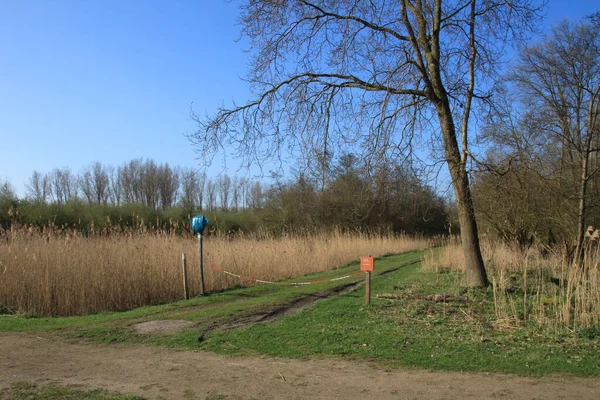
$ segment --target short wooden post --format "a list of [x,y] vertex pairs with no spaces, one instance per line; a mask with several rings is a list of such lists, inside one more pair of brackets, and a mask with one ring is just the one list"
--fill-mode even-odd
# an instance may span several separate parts
[[186,253],[182,253],[182,258],[183,276],[184,296],[184,297],[187,301],[189,298],[189,294],[187,276],[187,270]]
[[200,295],[204,295],[205,293],[204,277],[203,272],[203,236],[204,235],[200,234],[198,235],[199,241],[199,262],[200,284]]
[[370,305],[370,283],[371,273],[372,272],[368,271],[366,273],[366,290],[365,297],[366,305]]
[[360,265],[361,271],[366,272],[366,282],[365,299],[366,305],[370,305],[370,284],[371,272],[374,271],[374,258],[370,255],[367,257],[361,257]]

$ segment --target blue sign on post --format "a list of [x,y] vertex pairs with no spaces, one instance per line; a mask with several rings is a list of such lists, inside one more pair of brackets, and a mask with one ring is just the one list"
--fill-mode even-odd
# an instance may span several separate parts
[[200,283],[200,294],[204,295],[205,292],[204,287],[203,262],[203,232],[209,221],[206,217],[202,216],[195,216],[191,218],[191,225],[194,232],[198,235],[199,253],[199,261]]
[[209,222],[207,218],[203,216],[195,216],[191,218],[191,222],[192,228],[194,232],[200,235],[202,235],[205,228],[208,224],[208,222]]

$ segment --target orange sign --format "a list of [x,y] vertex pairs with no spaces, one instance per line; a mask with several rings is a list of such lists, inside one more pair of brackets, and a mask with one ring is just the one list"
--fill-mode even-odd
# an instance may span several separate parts
[[365,271],[372,272],[374,271],[374,257],[368,256],[370,257],[361,257],[361,261],[360,265],[361,267],[361,271]]

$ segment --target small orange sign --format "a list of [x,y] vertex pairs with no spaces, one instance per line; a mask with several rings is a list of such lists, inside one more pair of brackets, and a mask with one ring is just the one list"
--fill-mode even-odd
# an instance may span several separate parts
[[361,267],[361,271],[365,271],[372,272],[374,271],[374,257],[368,256],[370,257],[361,257],[361,261],[360,265]]

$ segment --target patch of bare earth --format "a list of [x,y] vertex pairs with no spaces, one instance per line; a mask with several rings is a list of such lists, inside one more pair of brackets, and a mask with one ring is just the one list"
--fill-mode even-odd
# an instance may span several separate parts
[[[246,314],[235,316],[216,322],[205,325],[198,325],[193,322],[185,320],[156,320],[139,323],[132,325],[133,331],[138,334],[165,334],[192,327],[197,325],[203,333],[200,340],[206,335],[214,331],[219,331],[251,326],[255,324],[266,323],[270,322],[280,317],[296,313],[312,306],[317,302],[321,301],[333,296],[347,294],[363,284],[363,282],[355,282],[340,286],[325,292],[307,295],[298,298],[288,303],[272,306]],[[219,305],[214,305],[209,308],[215,307]]]
[[197,351],[176,351],[163,348],[125,345],[103,345],[75,343],[47,338],[10,334],[0,334],[0,388],[18,381],[26,381],[42,384],[49,382],[83,385],[85,389],[103,388],[123,393],[133,393],[155,399],[203,398],[219,395],[233,398],[282,399],[332,399],[337,398],[356,399],[478,399],[493,398],[516,399],[600,399],[600,380],[568,377],[558,377],[538,379],[490,374],[455,373],[400,369],[386,370],[369,363],[327,359],[306,361],[291,360],[266,357],[232,357]]
[[195,325],[193,322],[184,320],[156,320],[135,324],[133,327],[136,333],[141,334],[168,333],[176,331],[190,327]]

